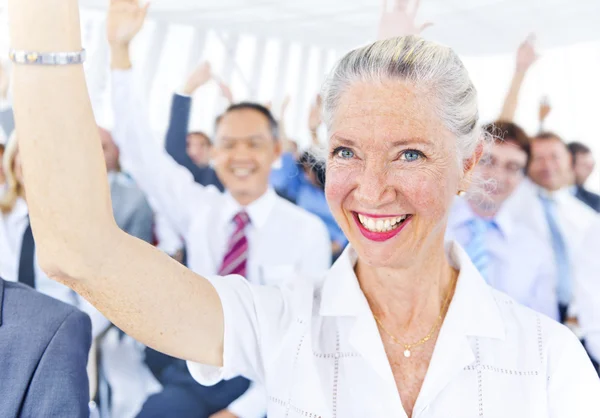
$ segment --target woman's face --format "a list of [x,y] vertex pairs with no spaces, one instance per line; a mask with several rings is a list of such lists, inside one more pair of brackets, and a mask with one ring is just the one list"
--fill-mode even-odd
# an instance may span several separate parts
[[428,250],[443,244],[448,210],[458,190],[462,188],[463,170],[459,168],[455,137],[445,129],[425,97],[409,84],[396,81],[379,84],[358,83],[349,88],[342,97],[332,122],[327,169],[326,194],[332,213],[363,262],[374,267],[388,267],[397,268],[410,265],[420,258],[427,257]]

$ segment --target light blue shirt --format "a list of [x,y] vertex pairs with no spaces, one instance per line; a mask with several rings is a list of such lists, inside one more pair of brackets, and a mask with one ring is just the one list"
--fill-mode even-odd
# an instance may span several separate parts
[[[491,286],[507,294],[522,304],[547,315],[554,319],[558,319],[558,304],[556,290],[556,283],[553,261],[553,254],[548,253],[548,246],[526,225],[517,223],[504,211],[500,210],[495,219],[496,228],[488,228],[486,232],[486,245],[489,255],[489,262],[486,279]],[[463,198],[457,198],[451,208],[446,235],[446,240],[456,240],[462,247],[467,247],[472,238],[470,224],[477,216],[471,208],[467,200]]]

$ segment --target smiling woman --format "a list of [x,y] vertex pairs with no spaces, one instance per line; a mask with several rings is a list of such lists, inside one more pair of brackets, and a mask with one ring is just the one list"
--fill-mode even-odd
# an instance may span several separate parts
[[[15,77],[15,99],[32,223],[38,245],[40,261],[50,276],[65,283],[86,296],[120,328],[143,343],[169,354],[190,360],[189,367],[198,382],[209,383],[241,374],[265,384],[269,397],[268,417],[356,417],[525,416],[533,418],[591,416],[600,396],[600,383],[579,341],[568,329],[523,307],[488,286],[458,244],[444,245],[444,234],[452,196],[468,187],[481,152],[476,93],[460,60],[450,49],[413,37],[386,40],[351,52],[336,66],[325,91],[326,117],[330,132],[326,195],[332,211],[351,244],[329,272],[319,280],[300,280],[278,287],[256,286],[238,276],[206,279],[194,274],[165,255],[117,230],[112,217],[101,151],[81,66],[37,67],[17,65]],[[10,0],[11,36],[14,48],[32,51],[75,51],[80,48],[77,0]],[[112,0],[116,10],[143,14],[136,0]]]

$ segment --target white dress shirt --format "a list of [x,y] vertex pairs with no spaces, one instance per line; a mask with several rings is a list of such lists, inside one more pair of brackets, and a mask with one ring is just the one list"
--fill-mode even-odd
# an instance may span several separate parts
[[[269,396],[268,417],[273,418],[319,417],[326,418],[400,417],[407,418],[377,325],[354,272],[356,253],[348,247],[322,282],[295,281],[279,287],[256,286],[236,276],[212,280],[223,305],[225,326],[223,369],[188,362],[192,375],[200,382],[207,384],[222,378],[241,374],[265,384]],[[511,298],[487,285],[458,243],[448,244],[448,259],[460,272],[455,293],[440,331],[426,377],[414,407],[412,418],[471,417],[586,418],[596,414],[600,405],[600,382],[582,346],[570,330],[545,316],[518,304]]]
[[541,192],[552,197],[556,203],[556,212],[558,219],[558,224],[570,255],[579,247],[587,230],[599,217],[597,213],[573,196],[567,188],[551,193],[544,190],[526,178],[521,183],[511,197],[505,203],[502,209],[520,225],[527,225],[546,242],[551,243],[551,236],[541,200],[539,196]]
[[166,253],[172,256],[184,248],[183,240],[171,226],[169,220],[164,216],[156,213],[155,218],[155,233],[158,243],[157,248]]
[[[494,220],[497,228],[489,228],[485,234],[486,249],[490,257],[487,281],[492,287],[509,295],[522,304],[547,315],[553,319],[559,320],[558,303],[556,292],[554,257],[546,243],[528,225],[520,224],[510,217],[508,212],[501,208]],[[446,239],[450,241],[456,241],[465,248],[472,239],[470,224],[477,216],[473,211],[467,199],[458,197],[455,201],[450,212],[446,235]]]
[[[528,179],[524,179],[513,195],[505,202],[503,210],[520,225],[527,225],[539,237],[546,243],[548,249],[552,252],[552,239],[540,197],[540,193],[550,197],[556,202],[556,210],[557,222],[566,245],[573,279],[575,281],[577,252],[590,226],[600,218],[596,212],[573,196],[567,188],[551,193],[544,190]],[[576,294],[568,309],[571,316],[577,314],[577,305]],[[555,268],[555,283],[557,282]]]
[[[245,231],[249,246],[247,269],[247,280],[255,284],[278,285],[286,278],[300,274],[304,277],[317,277],[329,268],[331,261],[331,246],[327,229],[319,218],[281,198],[271,188],[260,198],[244,208],[228,193],[221,193],[213,186],[203,186],[195,182],[190,172],[178,164],[153,140],[147,117],[144,112],[144,105],[134,91],[132,71],[113,71],[113,109],[115,114],[114,139],[127,166],[128,171],[142,190],[157,213],[168,218],[171,225],[184,239],[187,249],[188,265],[193,271],[206,276],[216,275],[227,251],[227,244],[234,230],[233,218],[240,210],[246,210],[251,220]],[[227,409],[243,418],[263,417],[266,399],[263,388],[253,383],[248,391]]]
[[[29,223],[27,203],[19,197],[11,213],[6,214],[0,213],[0,276],[8,281],[18,282],[18,278],[23,235]],[[101,313],[88,302],[69,288],[49,278],[44,272],[36,261],[34,268],[36,290],[61,301],[77,307],[90,317],[92,324],[92,337],[94,338],[108,327],[110,323]]]
[[581,326],[582,335],[586,342],[586,347],[592,356],[596,361],[600,361],[600,218],[588,230],[580,248],[576,253],[575,272],[576,281],[574,290],[576,299],[578,304],[578,319]]

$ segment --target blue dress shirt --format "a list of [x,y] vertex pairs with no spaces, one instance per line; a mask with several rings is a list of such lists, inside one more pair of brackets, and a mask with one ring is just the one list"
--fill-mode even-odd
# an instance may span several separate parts
[[[516,223],[507,212],[501,209],[495,218],[495,227],[486,229],[486,246],[489,256],[486,281],[493,287],[509,295],[522,304],[547,315],[554,319],[558,319],[558,305],[556,289],[556,282],[552,254],[548,252],[548,248],[532,230],[527,225]],[[471,208],[467,200],[463,198],[457,198],[451,208],[446,235],[446,240],[454,240],[466,248],[472,239],[471,222],[478,217]]]

